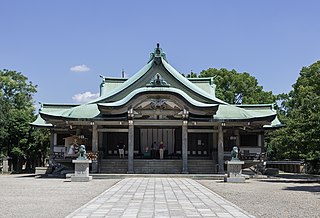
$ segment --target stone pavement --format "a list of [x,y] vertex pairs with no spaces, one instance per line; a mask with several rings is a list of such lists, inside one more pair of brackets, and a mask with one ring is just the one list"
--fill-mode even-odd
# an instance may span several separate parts
[[249,214],[235,205],[231,203],[195,181],[187,178],[128,178],[122,180],[92,200],[66,217],[82,218],[83,217],[171,217],[219,217],[223,218],[232,217],[237,217],[241,218],[248,217],[254,217]]

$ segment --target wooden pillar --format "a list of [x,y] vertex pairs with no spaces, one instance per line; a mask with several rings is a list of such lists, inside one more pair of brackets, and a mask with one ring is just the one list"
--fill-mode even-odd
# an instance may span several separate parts
[[57,141],[58,141],[57,137],[57,133],[56,133],[52,131],[50,131],[50,139],[49,137],[50,143],[50,153],[49,162],[49,166],[50,166],[54,165],[52,163],[53,158],[54,160],[54,146],[57,146]]
[[262,136],[260,133],[258,136],[258,146],[261,147],[262,147]]
[[188,121],[183,121],[182,128],[182,173],[188,174]]
[[104,150],[103,147],[103,142],[104,144],[103,139],[103,132],[99,132],[98,130],[98,151],[101,152]]
[[57,137],[57,133],[54,133],[53,136],[53,145],[56,146],[57,146],[57,139],[58,141]]
[[217,151],[217,135],[218,135],[216,130],[214,126],[213,129],[214,130],[212,136],[213,141],[212,142],[212,153],[210,155],[212,159],[214,162],[214,172],[217,173],[219,171],[218,166]]
[[92,129],[92,152],[98,152],[98,136],[97,125],[95,124],[93,124]]
[[222,125],[219,125],[218,128],[218,164],[219,172],[224,172],[224,145],[223,134],[223,130]]
[[58,141],[57,134],[58,133],[51,132],[50,143],[50,145],[51,155],[55,154],[54,153],[54,147],[57,146]]
[[133,120],[129,120],[128,131],[128,169],[127,173],[134,173],[133,161],[134,157],[134,125]]

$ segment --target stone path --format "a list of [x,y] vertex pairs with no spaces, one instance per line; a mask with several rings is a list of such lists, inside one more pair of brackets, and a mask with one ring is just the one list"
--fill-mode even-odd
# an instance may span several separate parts
[[248,217],[254,217],[216,194],[210,190],[193,180],[184,178],[128,178],[122,180],[85,205],[78,209],[74,212],[67,216],[76,218],[89,217],[178,217],[219,217],[223,218],[232,217],[237,217],[241,218]]

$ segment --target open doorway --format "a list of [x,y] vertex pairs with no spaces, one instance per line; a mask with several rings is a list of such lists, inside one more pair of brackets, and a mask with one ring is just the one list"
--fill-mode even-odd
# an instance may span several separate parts
[[143,153],[146,149],[147,148],[151,150],[157,150],[159,149],[159,145],[162,141],[165,146],[165,153],[168,155],[173,154],[175,150],[174,148],[175,146],[175,131],[177,131],[173,128],[141,128],[140,131],[140,152]]

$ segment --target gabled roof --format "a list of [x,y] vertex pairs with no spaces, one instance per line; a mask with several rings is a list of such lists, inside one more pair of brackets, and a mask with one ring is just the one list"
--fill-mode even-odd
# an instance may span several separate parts
[[[207,78],[187,79],[176,70],[167,62],[165,53],[157,46],[147,64],[129,79],[119,78],[112,78],[102,77],[105,83],[101,84],[101,96],[94,100],[88,103],[80,105],[52,104],[43,104],[40,110],[40,114],[41,118],[55,120],[60,119],[64,120],[73,119],[78,120],[103,119],[101,109],[106,108],[118,107],[128,107],[127,103],[133,100],[136,96],[151,93],[167,94],[176,95],[190,106],[198,110],[211,109],[213,113],[212,121],[238,121],[263,120],[270,122],[276,117],[276,113],[270,105],[231,105],[215,97],[214,90],[215,86],[211,78]],[[32,124],[41,123],[39,119]]]
[[29,124],[36,127],[43,127],[50,128],[54,126],[51,124],[46,123],[46,122],[45,120],[40,117],[42,116],[37,116],[36,120],[33,122]]
[[189,109],[191,113],[192,112],[196,114],[198,110],[212,110],[211,115],[215,114],[218,108],[218,104],[209,104],[201,102],[198,101],[193,99],[184,92],[182,90],[174,88],[168,87],[165,88],[161,87],[142,87],[144,88],[139,88],[135,90],[129,94],[124,98],[118,101],[106,103],[98,103],[99,110],[102,111],[105,109],[109,109],[109,111],[112,111],[112,109],[124,107],[122,111],[123,112],[124,112],[129,109],[127,104],[128,104],[142,95],[157,95],[162,94],[160,95],[175,96],[179,96],[179,99],[181,99]]
[[147,87],[142,87],[144,88],[139,88],[130,93],[124,98],[118,101],[106,103],[98,103],[98,105],[103,106],[110,106],[115,107],[120,106],[126,103],[131,100],[136,96],[142,93],[165,93],[163,94],[169,93],[176,94],[180,96],[193,106],[202,108],[203,107],[208,107],[217,106],[217,104],[207,104],[193,99],[184,92],[182,90],[174,88],[168,87],[169,88],[155,87],[151,87],[153,88]]
[[154,79],[157,74],[159,74],[163,80],[170,84],[170,87],[179,89],[184,91],[188,95],[192,98],[200,102],[212,104],[216,103],[221,104],[227,104],[227,103],[215,97],[213,94],[211,95],[190,81],[182,75],[176,70],[166,61],[165,54],[159,46],[151,55],[150,61],[140,70],[130,78],[121,84],[111,91],[103,94],[99,98],[92,101],[89,103],[105,103],[109,102],[118,101],[122,99],[130,93],[135,90],[139,88],[145,87]]

